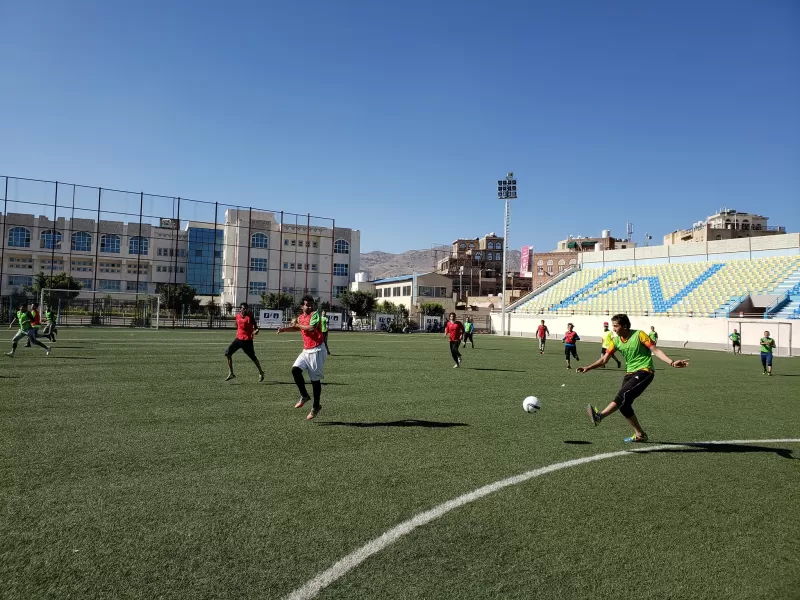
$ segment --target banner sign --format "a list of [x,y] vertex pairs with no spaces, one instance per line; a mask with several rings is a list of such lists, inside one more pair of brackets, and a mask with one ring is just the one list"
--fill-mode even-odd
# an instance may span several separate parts
[[265,309],[260,312],[259,328],[274,328],[276,329],[283,326],[283,311],[275,309]]

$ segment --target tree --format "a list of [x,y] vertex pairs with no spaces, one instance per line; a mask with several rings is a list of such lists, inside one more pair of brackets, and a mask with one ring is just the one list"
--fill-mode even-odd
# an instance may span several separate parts
[[358,316],[365,316],[374,311],[376,302],[375,296],[369,293],[361,291],[352,292],[348,290],[343,290],[339,296],[338,301],[346,310],[354,313]]
[[444,308],[442,304],[436,303],[431,302],[429,303],[422,303],[420,306],[420,310],[423,315],[434,316],[440,317],[444,315]]
[[36,299],[44,289],[50,289],[45,295],[44,302],[47,304],[55,304],[62,300],[69,300],[77,297],[82,287],[81,283],[64,273],[50,276],[41,271],[36,276],[32,286],[24,286],[23,290],[27,295],[31,295]]
[[286,310],[291,308],[294,303],[294,299],[291,294],[281,293],[266,293],[261,295],[262,303],[266,309],[277,310]]
[[180,313],[184,307],[188,308],[190,312],[197,312],[200,305],[200,300],[196,298],[196,289],[187,284],[158,284],[156,291],[160,297],[161,305],[176,314]]
[[382,313],[394,315],[397,309],[395,305],[391,301],[386,300],[379,304],[380,308],[379,309]]

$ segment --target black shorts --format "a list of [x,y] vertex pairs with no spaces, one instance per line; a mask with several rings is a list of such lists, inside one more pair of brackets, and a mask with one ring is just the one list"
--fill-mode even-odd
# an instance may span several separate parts
[[741,345],[740,341],[733,341],[732,343],[733,347],[740,347]]
[[569,346],[570,345],[565,345],[565,357],[566,357],[568,361],[570,356],[571,355],[577,359],[578,359],[577,351],[577,347],[575,345]]
[[640,396],[654,379],[654,373],[650,371],[640,370],[635,372],[626,374],[621,388],[614,400],[617,404],[622,415],[626,417],[631,417],[634,413],[632,406],[633,401]]
[[247,356],[253,360],[257,359],[256,358],[254,350],[254,344],[253,340],[241,340],[236,337],[226,350],[224,355],[227,357],[233,355],[237,351],[241,349]]

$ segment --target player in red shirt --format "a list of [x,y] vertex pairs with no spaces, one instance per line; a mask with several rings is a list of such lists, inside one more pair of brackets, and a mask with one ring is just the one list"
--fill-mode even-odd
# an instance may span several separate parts
[[567,363],[567,368],[571,370],[570,356],[574,356],[576,360],[580,360],[577,354],[577,347],[576,342],[580,340],[578,334],[573,329],[573,324],[568,322],[568,329],[561,341],[565,344],[565,356]]
[[537,328],[536,336],[538,340],[538,346],[541,354],[545,353],[544,352],[547,335],[549,334],[549,329],[545,325],[545,321],[541,320],[540,324]]
[[456,364],[455,364],[453,368],[458,368],[462,360],[459,350],[460,344],[462,340],[464,332],[464,327],[462,323],[456,320],[456,314],[452,311],[449,315],[449,319],[445,327],[445,337],[449,337],[451,354]]
[[240,312],[236,315],[237,331],[236,337],[226,350],[225,355],[227,362],[229,373],[225,381],[229,381],[235,378],[232,361],[232,355],[240,349],[251,359],[256,366],[259,372],[259,382],[263,382],[264,378],[264,372],[254,352],[254,343],[253,338],[259,332],[259,328],[255,326],[253,315],[246,303],[240,304]]
[[312,411],[307,415],[306,419],[310,420],[316,417],[322,409],[320,404],[324,363],[328,353],[325,346],[320,313],[313,308],[314,300],[312,296],[306,294],[301,300],[301,306],[302,314],[292,321],[292,326],[279,328],[277,333],[300,331],[303,339],[303,349],[293,365],[292,374],[301,396],[294,408],[300,408],[311,399],[308,394],[303,375],[303,371],[307,371],[311,382],[313,397]]

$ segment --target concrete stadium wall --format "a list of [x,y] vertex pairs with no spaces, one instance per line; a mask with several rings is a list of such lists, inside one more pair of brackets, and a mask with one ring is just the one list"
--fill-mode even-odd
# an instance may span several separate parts
[[[654,325],[659,335],[659,345],[664,347],[721,350],[730,350],[729,336],[736,327],[742,335],[743,353],[757,354],[759,350],[759,341],[765,330],[769,330],[778,347],[776,356],[800,356],[800,320],[789,321],[737,318],[730,319],[662,317],[632,317],[632,327],[648,331]],[[551,332],[551,339],[560,341],[568,323],[572,322],[582,341],[599,342],[603,321],[610,321],[610,316],[592,315],[558,316],[506,313],[509,336],[520,337],[533,337],[542,317]],[[501,316],[499,311],[491,314],[493,331],[498,334],[501,330]]]
[[800,255],[800,233],[715,241],[644,247],[629,249],[579,253],[579,259],[583,268],[611,268],[625,266],[635,266],[639,264],[657,264],[763,258],[774,256],[791,256]]

